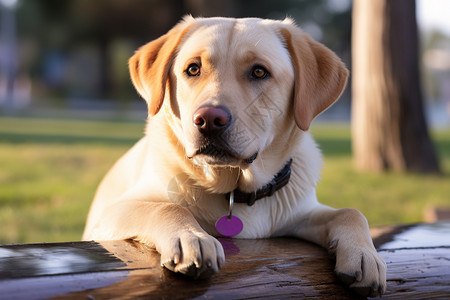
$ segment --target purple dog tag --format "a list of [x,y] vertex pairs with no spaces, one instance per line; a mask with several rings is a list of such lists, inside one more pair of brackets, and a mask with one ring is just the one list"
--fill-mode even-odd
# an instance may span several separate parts
[[238,234],[242,231],[243,227],[243,223],[242,222],[238,217],[234,216],[224,216],[217,220],[217,221],[215,225],[217,231],[222,235],[226,237],[230,237],[234,236]]

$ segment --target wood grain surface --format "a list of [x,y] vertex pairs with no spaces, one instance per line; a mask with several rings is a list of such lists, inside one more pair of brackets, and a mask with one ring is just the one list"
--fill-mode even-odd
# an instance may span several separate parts
[[[267,299],[311,298],[318,299],[362,299],[340,283],[333,272],[334,262],[324,249],[304,241],[288,238],[256,240],[221,239],[226,254],[227,262],[221,272],[206,280],[191,280],[161,268],[158,253],[142,244],[130,241],[82,242],[52,244],[0,245],[0,299],[110,299],[114,298],[125,299],[143,298],[148,299]],[[396,227],[384,231],[375,240],[382,238],[383,244],[379,245],[379,252],[388,264],[388,289],[384,299],[444,299],[450,297],[450,222],[431,225]],[[427,243],[422,236],[429,236]]]

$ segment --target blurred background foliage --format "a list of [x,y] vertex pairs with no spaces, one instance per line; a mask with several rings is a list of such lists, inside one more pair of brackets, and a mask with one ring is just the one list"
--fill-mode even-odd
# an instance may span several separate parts
[[[351,0],[278,0],[250,0],[246,1],[230,0],[135,0],[131,1],[119,0],[67,0],[63,1],[53,0],[28,1],[20,0],[0,0],[15,4],[11,10],[1,5],[4,19],[7,11],[14,16],[16,36],[14,50],[10,55],[0,55],[0,111],[23,109],[29,107],[39,108],[57,105],[67,108],[94,108],[106,102],[111,103],[122,102],[127,108],[138,99],[129,79],[127,61],[138,47],[165,33],[185,15],[206,16],[256,17],[282,19],[289,15],[308,33],[336,52],[351,69]],[[438,102],[445,98],[450,98],[450,90],[445,83],[449,80],[450,40],[444,32],[435,29],[422,32],[421,41],[424,85],[428,100]],[[6,73],[8,61],[16,66],[13,97],[7,97]],[[6,27],[3,21],[0,49],[6,53]],[[350,94],[346,92],[340,104],[350,106]]]
[[[351,32],[350,1],[310,1],[288,0],[274,1],[266,0],[252,1],[154,0],[94,0],[41,0],[39,1],[19,1],[15,10],[18,36],[16,58],[18,62],[17,89],[28,90],[21,93],[29,99],[21,99],[10,105],[23,106],[30,104],[42,107],[42,102],[55,101],[61,105],[80,106],[92,104],[93,100],[108,101],[127,101],[137,98],[129,79],[127,64],[128,59],[138,47],[165,33],[186,14],[197,16],[227,16],[244,17],[251,16],[281,19],[290,16],[315,38],[322,41],[337,52],[349,63],[350,59],[350,38]],[[89,98],[91,103],[81,100]]]

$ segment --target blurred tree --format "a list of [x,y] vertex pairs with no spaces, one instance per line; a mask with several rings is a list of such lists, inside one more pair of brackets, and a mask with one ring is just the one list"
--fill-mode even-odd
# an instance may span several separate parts
[[17,1],[0,1],[0,57],[0,80],[3,74],[6,82],[4,94],[3,96],[0,89],[0,104],[3,105],[6,111],[12,110],[14,106],[15,91],[16,87],[15,87],[17,79],[17,42],[15,12]]
[[401,171],[428,172],[440,172],[438,160],[428,133],[424,113],[418,63],[418,40],[414,1],[404,0],[391,1],[387,0],[354,0],[353,5],[352,50],[352,89],[353,94],[352,113],[352,129],[354,157],[357,167],[362,170],[379,171],[390,169]]

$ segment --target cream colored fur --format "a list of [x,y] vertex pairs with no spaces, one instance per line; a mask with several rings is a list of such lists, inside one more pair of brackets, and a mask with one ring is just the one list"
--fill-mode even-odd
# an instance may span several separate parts
[[[361,213],[352,209],[337,210],[321,204],[317,201],[315,191],[322,163],[321,154],[307,131],[313,118],[337,100],[345,85],[348,73],[341,61],[329,50],[305,34],[289,20],[236,19],[218,18],[195,19],[188,16],[164,36],[140,48],[130,60],[130,72],[134,85],[148,104],[150,114],[145,135],[131,150],[120,159],[105,177],[99,187],[89,215],[83,239],[92,240],[132,239],[154,246],[161,255],[161,264],[171,270],[195,277],[206,276],[219,271],[225,261],[222,246],[214,236],[218,235],[214,226],[216,220],[228,213],[228,202],[224,195],[237,188],[249,192],[266,185],[284,165],[289,158],[293,159],[291,181],[272,196],[259,200],[252,206],[236,203],[232,213],[244,221],[244,229],[236,238],[264,238],[289,235],[305,239],[327,248],[336,255],[336,272],[341,279],[361,294],[373,296],[385,292],[386,265],[377,253],[370,238],[367,221]],[[234,156],[223,158],[196,154],[200,134],[193,124],[193,113],[203,105],[227,107],[235,120],[223,137],[234,152]],[[249,74],[255,65],[263,65],[271,76],[260,80],[250,80]],[[186,70],[191,62],[200,66],[200,75],[195,77],[186,76]],[[252,164],[244,160],[257,152],[258,156]]]

